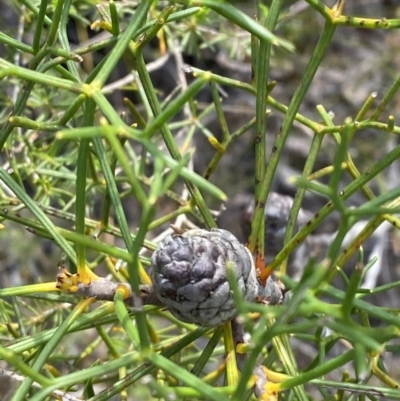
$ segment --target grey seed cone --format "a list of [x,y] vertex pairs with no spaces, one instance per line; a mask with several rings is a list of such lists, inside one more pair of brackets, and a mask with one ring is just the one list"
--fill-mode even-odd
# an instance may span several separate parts
[[[268,250],[268,254],[274,256],[279,253],[283,246],[283,242],[290,213],[293,203],[293,198],[289,196],[280,194],[275,192],[270,192],[265,209],[265,249]],[[312,213],[303,209],[300,209],[295,226],[295,231],[297,232],[299,228],[307,223],[313,215]],[[254,211],[254,202],[251,202],[248,206],[245,212],[250,225]]]
[[254,301],[257,297],[259,286],[251,253],[230,232],[220,229],[205,230],[201,229],[193,229],[180,234],[174,234],[165,238],[158,246],[152,257],[152,267],[151,276],[155,292],[160,300],[170,311],[175,317],[182,321],[203,326],[216,326],[226,323],[235,317],[237,313],[232,292],[227,278],[226,269],[227,262],[230,262],[233,267],[238,287],[246,301]]

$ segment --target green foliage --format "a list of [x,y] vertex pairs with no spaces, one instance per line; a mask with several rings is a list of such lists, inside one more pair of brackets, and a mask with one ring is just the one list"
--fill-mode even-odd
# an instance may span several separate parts
[[[122,399],[237,400],[256,399],[250,390],[254,382],[253,369],[262,363],[269,379],[259,400],[275,399],[277,393],[284,400],[379,398],[400,399],[395,373],[387,372],[382,361],[385,352],[400,353],[394,340],[400,336],[399,310],[376,305],[366,297],[399,287],[398,281],[368,290],[360,288],[364,276],[375,260],[366,263],[360,246],[386,221],[399,228],[399,188],[374,194],[370,185],[400,158],[400,144],[361,170],[350,152],[360,132],[369,128],[394,136],[400,133],[391,114],[385,121],[381,117],[400,87],[399,76],[376,105],[376,93],[369,96],[356,115],[336,124],[323,105],[318,105],[315,119],[299,112],[317,72],[321,68],[338,26],[376,30],[400,28],[400,19],[352,17],[345,14],[345,0],[339,0],[331,9],[320,0],[306,0],[313,19],[323,18],[324,26],[289,104],[276,100],[269,77],[275,55],[282,63],[296,51],[294,45],[275,32],[276,27],[290,33],[296,17],[288,17],[282,0],[272,0],[268,8],[260,0],[250,12],[241,4],[212,0],[90,2],[65,0],[52,2],[20,1],[7,5],[17,12],[19,30],[3,29],[0,33],[0,112],[1,182],[0,195],[3,241],[9,241],[10,256],[25,248],[37,259],[41,245],[55,242],[50,283],[44,283],[28,262],[20,285],[0,288],[0,356],[5,362],[0,371],[14,382],[13,401],[62,398],[106,401],[117,395]],[[197,327],[181,322],[157,306],[126,309],[123,290],[116,292],[114,302],[94,303],[92,299],[81,300],[72,294],[55,291],[56,262],[66,258],[71,271],[90,281],[91,272],[110,275],[115,282],[128,282],[136,294],[148,278],[146,273],[156,237],[168,229],[168,224],[217,226],[211,207],[228,199],[222,189],[211,181],[222,159],[230,158],[230,148],[240,138],[253,135],[255,146],[255,207],[248,247],[254,253],[262,280],[275,271],[292,294],[282,306],[268,306],[236,300],[251,341],[242,355],[237,354],[230,325],[214,329]],[[264,207],[294,123],[309,129],[313,137],[301,175],[294,180],[298,192],[290,212],[283,247],[265,269],[265,230]],[[340,214],[339,228],[322,261],[309,260],[298,283],[285,274],[290,254],[334,211]],[[182,53],[201,58],[205,51],[224,49],[231,59],[250,60],[253,74],[247,82],[193,66],[183,66]],[[254,114],[236,130],[231,129],[224,110],[223,88],[234,88],[254,95]],[[172,93],[159,92],[149,66],[173,53],[181,75]],[[307,224],[295,232],[296,221],[307,190],[329,200]],[[197,135],[205,135],[214,153],[203,172],[193,171],[194,145]],[[317,350],[310,363],[299,365],[290,338],[303,341]],[[272,148],[266,146],[274,133],[267,131],[268,107],[283,115],[283,123]],[[332,162],[319,171],[315,168],[324,140],[332,140]],[[215,112],[223,136],[219,138],[206,127],[203,120]],[[364,217],[369,221],[343,250],[344,237]],[[113,74],[120,68],[132,72],[131,79],[112,86]],[[349,207],[346,201],[356,193],[362,193],[366,201],[358,207]],[[199,108],[199,93],[209,88],[210,100],[204,109]],[[346,351],[334,356],[330,352],[337,344],[346,344]],[[122,100],[114,94],[123,89],[136,97]],[[75,26],[79,44],[71,44],[71,20]],[[343,282],[342,290],[331,284],[339,272]],[[349,278],[342,271],[348,262],[353,263]],[[352,179],[343,188],[346,174]],[[31,233],[17,231],[25,226]],[[94,38],[88,38],[90,25]]]

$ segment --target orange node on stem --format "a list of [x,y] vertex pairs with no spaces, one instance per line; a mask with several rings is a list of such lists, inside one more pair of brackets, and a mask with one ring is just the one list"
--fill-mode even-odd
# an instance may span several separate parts
[[71,292],[77,292],[78,288],[78,284],[80,283],[79,276],[79,274],[73,274],[68,271],[65,267],[62,267],[62,272],[57,275],[56,278],[56,288],[62,291]]
[[264,266],[264,268],[260,270],[258,270],[259,274],[259,280],[262,285],[265,286],[267,281],[268,277],[270,277],[273,271],[267,266]]

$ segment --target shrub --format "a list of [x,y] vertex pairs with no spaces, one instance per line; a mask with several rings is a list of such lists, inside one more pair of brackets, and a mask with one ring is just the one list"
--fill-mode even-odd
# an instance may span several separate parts
[[[289,9],[282,0],[273,0],[268,8],[261,1],[254,5],[205,0],[113,2],[97,4],[67,1],[50,3],[30,1],[3,4],[0,69],[2,110],[0,188],[4,269],[0,292],[2,377],[9,380],[3,390],[4,399],[36,401],[57,398],[103,401],[118,395],[122,399],[208,399],[213,400],[280,399],[399,399],[395,368],[384,366],[386,353],[397,359],[400,321],[397,307],[389,308],[384,298],[400,285],[397,279],[379,284],[377,277],[392,267],[383,260],[391,226],[399,227],[398,208],[400,192],[395,171],[400,152],[394,137],[400,130],[395,124],[393,100],[400,85],[398,76],[381,97],[370,90],[369,75],[360,70],[342,92],[337,91],[335,70],[326,63],[332,61],[342,76],[353,56],[342,49],[351,42],[351,35],[399,28],[400,20],[375,15],[355,16],[345,13],[345,0],[329,7],[319,0],[295,1]],[[252,268],[262,286],[277,292],[249,298],[243,289],[243,277],[236,270],[241,263],[230,260],[224,266],[239,318],[217,327],[198,327],[171,314],[154,294],[149,275],[152,253],[167,235],[196,227],[214,228],[228,224],[255,257]],[[362,54],[363,45],[356,43],[354,55],[377,54],[370,76],[376,77],[386,55],[379,47]],[[217,260],[209,241],[205,242],[207,261]],[[292,95],[282,89],[284,80],[288,86],[293,78],[297,83]],[[187,243],[183,241],[179,261],[186,262]],[[231,200],[226,211],[220,209],[228,194]],[[339,103],[337,117],[327,111]],[[271,190],[295,194],[293,199]],[[276,304],[287,290],[284,303]],[[54,281],[57,263],[61,269]],[[318,41],[311,31],[319,30]]]

